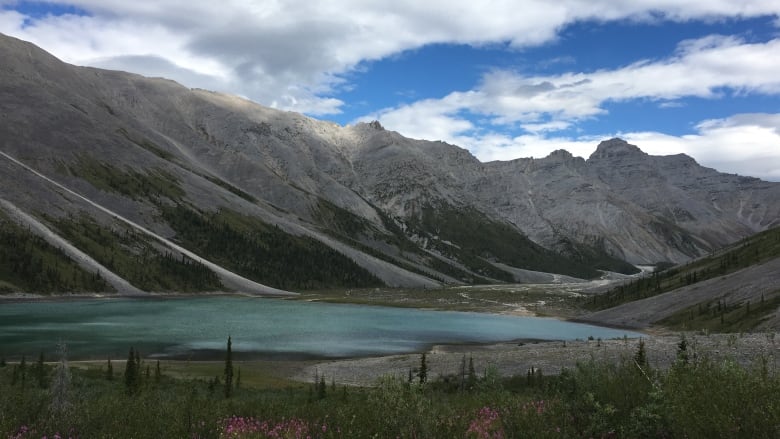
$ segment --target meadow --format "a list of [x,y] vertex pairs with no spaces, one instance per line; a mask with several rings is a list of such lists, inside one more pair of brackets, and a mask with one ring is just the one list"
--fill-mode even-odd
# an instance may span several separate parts
[[385,377],[366,387],[346,387],[330,381],[329,377],[315,376],[307,383],[288,381],[273,371],[273,367],[234,363],[228,353],[224,362],[192,363],[158,362],[140,358],[130,361],[80,363],[67,366],[67,361],[0,363],[0,436],[11,438],[101,438],[108,437],[161,438],[336,438],[391,437],[413,438],[614,437],[780,437],[780,376],[767,358],[756,358],[751,366],[740,366],[734,361],[716,361],[693,355],[684,338],[676,347],[676,361],[669,369],[657,369],[648,364],[643,343],[637,342],[635,353],[614,364],[588,360],[551,377],[532,370],[520,376],[502,378],[493,370],[475,371],[465,355],[460,374],[429,377],[423,360],[407,377]]

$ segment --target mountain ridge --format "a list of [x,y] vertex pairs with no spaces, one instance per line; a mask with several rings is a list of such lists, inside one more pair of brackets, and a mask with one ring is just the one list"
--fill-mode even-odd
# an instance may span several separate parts
[[[455,283],[524,281],[523,271],[546,271],[579,277],[598,276],[597,268],[630,272],[629,264],[683,262],[780,223],[780,184],[730,175],[702,167],[688,156],[651,156],[617,138],[602,142],[587,160],[561,150],[544,158],[482,163],[466,150],[447,143],[408,139],[373,122],[346,127],[264,107],[241,98],[185,87],[168,80],[65,64],[33,45],[0,35],[0,52],[5,62],[0,71],[0,150],[83,196],[175,243],[183,236],[164,215],[177,205],[199,218],[229,218],[237,236],[272,238],[269,226],[298,244],[298,257],[321,245],[346,258],[344,269],[360,278],[366,269],[387,286],[431,286]],[[112,219],[24,174],[7,162],[0,164],[3,187],[0,196],[48,225],[85,215],[108,230],[119,227]],[[133,244],[121,244],[129,256],[138,253]],[[240,261],[224,260],[234,271],[242,268]]]

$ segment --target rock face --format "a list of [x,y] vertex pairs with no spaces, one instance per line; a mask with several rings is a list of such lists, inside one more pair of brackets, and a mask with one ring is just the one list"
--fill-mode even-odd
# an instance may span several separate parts
[[628,270],[627,264],[650,264],[662,261],[682,262],[754,233],[780,224],[780,184],[721,173],[701,166],[685,155],[655,157],[617,138],[602,142],[587,161],[560,150],[545,158],[482,163],[462,148],[444,143],[408,139],[375,123],[343,127],[292,113],[270,109],[236,97],[188,88],[167,80],[64,64],[32,44],[0,35],[0,148],[7,157],[0,157],[0,197],[50,226],[60,218],[85,216],[109,228],[115,223],[110,216],[15,164],[11,157],[108,210],[170,240],[186,245],[166,208],[185,205],[202,215],[228,210],[257,220],[292,236],[308,237],[337,252],[392,286],[431,286],[443,283],[523,280],[522,269],[586,277],[597,275],[596,269]]

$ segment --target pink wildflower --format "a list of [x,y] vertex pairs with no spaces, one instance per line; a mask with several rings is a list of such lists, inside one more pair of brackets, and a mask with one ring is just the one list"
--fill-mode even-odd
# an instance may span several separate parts
[[505,435],[504,431],[500,424],[500,417],[498,411],[486,406],[479,410],[476,418],[472,420],[466,434],[473,433],[477,439],[503,439]]

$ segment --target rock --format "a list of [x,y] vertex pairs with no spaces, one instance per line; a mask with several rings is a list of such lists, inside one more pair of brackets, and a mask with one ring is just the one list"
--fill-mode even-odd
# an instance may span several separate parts
[[[225,208],[256,217],[290,234],[309,236],[343,253],[393,286],[432,286],[482,277],[488,280],[514,279],[528,265],[499,256],[491,249],[476,250],[466,258],[461,254],[480,240],[529,237],[525,250],[540,255],[549,250],[567,255],[554,267],[585,262],[606,255],[635,264],[653,264],[660,261],[683,262],[761,230],[780,225],[780,184],[705,169],[686,155],[652,156],[620,139],[604,140],[586,161],[561,149],[544,158],[482,163],[466,150],[446,143],[411,139],[384,129],[378,121],[346,127],[264,107],[241,98],[200,90],[191,90],[171,81],[119,72],[67,65],[31,44],[0,35],[0,115],[0,150],[104,207],[170,239],[173,229],[162,220],[154,203],[107,190],[73,173],[72,166],[84,157],[140,173],[161,170],[174,177],[185,193],[184,202],[205,210]],[[30,215],[92,215],[97,222],[109,223],[89,207],[0,158],[2,197]],[[427,224],[421,216],[430,211],[466,212],[480,224],[465,235],[439,239],[443,222]],[[323,216],[323,199],[337,211]]]

